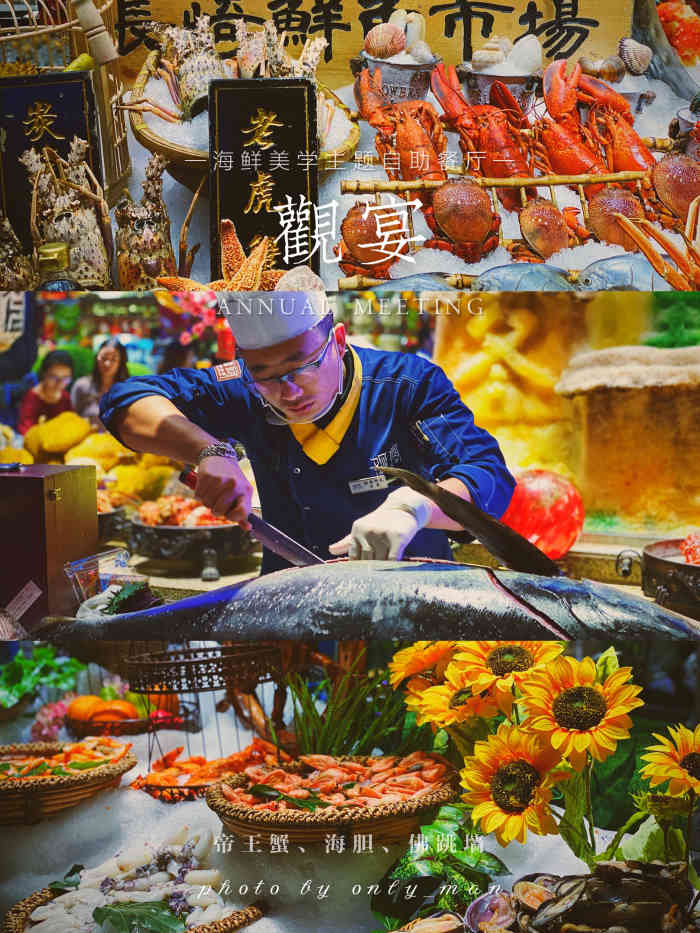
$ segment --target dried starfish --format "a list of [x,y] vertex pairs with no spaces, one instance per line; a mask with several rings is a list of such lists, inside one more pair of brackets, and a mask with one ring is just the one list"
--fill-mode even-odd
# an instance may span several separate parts
[[204,284],[189,278],[178,276],[161,276],[157,278],[158,284],[172,292],[187,291],[251,291],[255,290],[272,291],[286,270],[268,269],[266,265],[272,252],[272,239],[264,236],[247,257],[238,236],[233,223],[230,219],[223,219],[220,225],[222,279]]

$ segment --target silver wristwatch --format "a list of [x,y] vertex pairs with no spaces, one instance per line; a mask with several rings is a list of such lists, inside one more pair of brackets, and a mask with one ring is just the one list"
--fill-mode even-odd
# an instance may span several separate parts
[[234,447],[228,443],[224,442],[218,442],[207,446],[201,450],[197,457],[196,462],[197,467],[206,457],[219,456],[226,457],[230,459],[238,460],[238,456]]

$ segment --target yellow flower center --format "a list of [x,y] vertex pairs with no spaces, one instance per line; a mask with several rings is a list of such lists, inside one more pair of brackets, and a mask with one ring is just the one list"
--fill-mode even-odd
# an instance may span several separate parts
[[591,729],[601,722],[607,711],[607,706],[604,698],[600,692],[591,687],[583,686],[577,686],[565,690],[554,699],[552,709],[556,722],[563,728],[583,731]]
[[690,774],[695,780],[700,780],[700,753],[694,752],[685,756],[680,762],[680,766]]
[[535,791],[540,782],[540,776],[536,769],[528,762],[520,760],[511,762],[499,769],[494,776],[491,783],[491,790],[494,802],[504,811],[510,813],[521,813],[530,805]]
[[494,675],[502,677],[514,672],[523,672],[528,670],[533,664],[534,659],[531,653],[521,646],[505,645],[496,648],[489,653],[486,659],[486,663]]

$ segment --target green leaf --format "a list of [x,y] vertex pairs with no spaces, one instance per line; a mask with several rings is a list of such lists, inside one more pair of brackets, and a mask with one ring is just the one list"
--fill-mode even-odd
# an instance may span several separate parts
[[559,822],[559,833],[575,855],[590,865],[595,854],[586,835],[584,820],[586,805],[584,773],[572,772],[571,777],[557,786],[564,799],[564,813]]
[[260,784],[256,784],[248,789],[247,793],[260,798],[274,800],[282,800],[291,803],[300,808],[313,812],[317,809],[332,806],[313,793],[312,792],[308,798],[300,799],[286,794],[268,785]]
[[118,690],[112,685],[106,685],[101,688],[99,695],[101,699],[108,700],[113,700],[119,698]]
[[612,674],[619,669],[619,665],[618,656],[615,648],[611,646],[600,655],[596,663],[596,668],[598,680],[602,683]]
[[669,829],[666,835],[654,816],[649,816],[641,825],[637,831],[621,844],[619,851],[623,858],[627,859],[645,861],[682,861],[685,857],[685,840],[681,830],[674,827]]
[[53,767],[50,774],[54,775],[65,776],[69,776],[69,772],[65,770],[61,765]]
[[430,876],[434,874],[435,870],[435,862],[422,858],[416,860],[411,862],[411,867],[415,874],[421,876]]
[[9,762],[1,762],[0,765],[0,772],[4,772],[9,770],[11,766]]
[[109,922],[117,933],[185,933],[185,923],[172,912],[163,901],[157,902],[135,903],[129,902],[109,905],[95,908],[92,915],[93,919],[101,925]]
[[43,762],[33,768],[24,775],[24,777],[38,776],[49,770],[49,765],[45,762]]
[[65,875],[62,881],[53,881],[48,886],[51,890],[58,893],[62,893],[71,889],[79,887],[80,881],[80,874],[85,866],[78,864],[74,864]]
[[509,875],[510,871],[503,861],[494,854],[480,850],[475,848],[455,852],[449,855],[465,866],[493,875]]
[[106,761],[74,761],[68,763],[67,767],[74,770],[86,770],[102,766],[106,764]]
[[624,836],[630,832],[630,830],[645,818],[646,814],[642,812],[636,812],[628,819],[622,827],[618,830],[610,844],[603,853],[597,856],[597,860],[605,861],[613,859]]
[[442,805],[437,814],[436,821],[440,820],[453,821],[462,825],[468,824],[471,827],[470,811],[467,805],[451,804]]
[[474,746],[477,741],[485,740],[489,736],[490,732],[489,722],[484,719],[476,717],[468,722],[449,727],[446,730],[450,736],[461,756],[465,759],[471,757],[474,752]]

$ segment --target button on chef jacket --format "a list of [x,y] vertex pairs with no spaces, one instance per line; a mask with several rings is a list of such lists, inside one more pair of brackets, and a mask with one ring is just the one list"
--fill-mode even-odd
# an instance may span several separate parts
[[[348,534],[354,521],[379,507],[392,488],[375,488],[371,480],[381,475],[378,466],[400,466],[435,482],[453,476],[465,483],[475,503],[490,514],[499,518],[508,506],[515,484],[494,437],[474,424],[473,416],[441,369],[421,356],[351,346],[353,383],[332,421],[319,431],[312,425],[271,424],[265,414],[269,409],[244,385],[237,362],[204,370],[178,369],[159,376],[134,377],[114,385],[101,401],[100,419],[115,436],[114,419],[118,411],[149,395],[165,396],[190,420],[218,439],[236,439],[244,446],[254,472],[264,519],[325,559],[332,559],[328,546]],[[447,533],[437,529],[422,529],[404,551],[404,557],[452,558]],[[264,548],[262,574],[289,566],[284,559]]]

